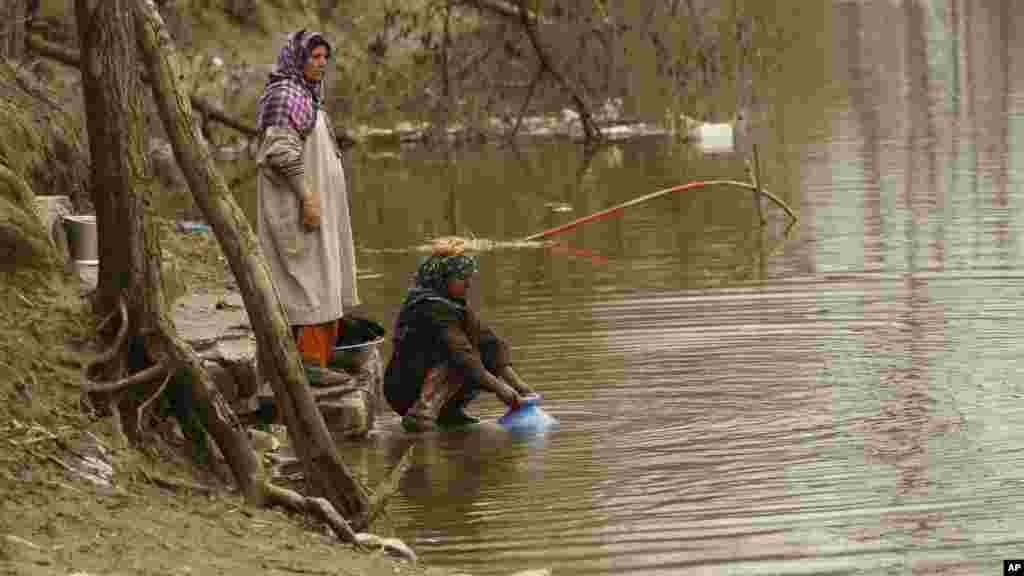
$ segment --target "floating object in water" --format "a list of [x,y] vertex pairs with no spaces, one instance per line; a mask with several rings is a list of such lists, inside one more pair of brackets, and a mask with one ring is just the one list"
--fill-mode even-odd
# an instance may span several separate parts
[[746,131],[747,112],[741,108],[730,121],[714,123],[702,121],[682,114],[677,117],[673,117],[670,112],[666,113],[669,133],[673,135],[678,134],[692,141],[702,151],[706,153],[726,153],[735,151],[737,138],[743,138]]
[[550,415],[539,406],[541,397],[535,394],[523,399],[519,406],[510,410],[498,419],[498,423],[507,429],[514,432],[541,432],[558,425],[558,420]]
[[552,212],[560,213],[569,212],[573,211],[573,206],[565,202],[549,202],[545,203],[545,207],[549,209]]
[[690,133],[699,146],[703,151],[712,153],[717,152],[728,152],[733,151],[735,144],[733,123],[701,123],[692,129]]

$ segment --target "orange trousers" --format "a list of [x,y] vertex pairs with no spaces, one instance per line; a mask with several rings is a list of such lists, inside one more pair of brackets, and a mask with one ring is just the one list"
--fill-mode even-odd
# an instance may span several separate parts
[[304,362],[316,362],[322,367],[326,366],[331,357],[340,329],[340,321],[333,321],[328,323],[313,325],[297,325],[292,327],[297,347]]

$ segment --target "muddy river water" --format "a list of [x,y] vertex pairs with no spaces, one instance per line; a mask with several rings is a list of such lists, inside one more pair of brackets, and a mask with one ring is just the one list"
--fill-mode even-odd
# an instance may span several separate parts
[[[750,193],[727,190],[671,195],[560,235],[557,247],[521,247],[513,240],[663,187],[701,178],[744,178],[742,157],[706,155],[659,137],[607,146],[590,155],[567,142],[544,142],[515,149],[484,147],[447,152],[352,155],[352,204],[363,279],[363,312],[390,326],[420,254],[407,248],[449,233],[511,242],[484,252],[474,301],[494,328],[511,342],[519,371],[543,394],[545,407],[562,425],[549,434],[515,439],[492,428],[418,438],[415,465],[404,478],[385,524],[430,563],[484,575],[547,567],[559,575],[638,574],[998,574],[1004,558],[1024,557],[1024,254],[1024,39],[1024,12],[1012,0],[834,1],[823,21],[804,22],[812,49],[783,64],[776,83],[758,89],[763,111],[755,133],[769,190],[787,200],[801,218],[790,229],[781,210],[765,205],[768,224],[759,230]],[[410,441],[387,414],[368,445],[344,448],[353,467],[375,478],[392,465]],[[494,398],[485,398],[473,408],[490,420],[503,413]]]

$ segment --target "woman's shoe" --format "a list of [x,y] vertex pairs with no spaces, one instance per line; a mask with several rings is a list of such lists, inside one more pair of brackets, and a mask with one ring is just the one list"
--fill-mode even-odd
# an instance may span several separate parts
[[416,417],[410,414],[402,415],[401,422],[402,428],[407,432],[415,433],[428,431],[436,428],[435,424],[431,421]]

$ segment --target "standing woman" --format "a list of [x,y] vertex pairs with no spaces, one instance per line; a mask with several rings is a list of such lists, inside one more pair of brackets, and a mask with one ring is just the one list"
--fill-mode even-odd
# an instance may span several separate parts
[[289,35],[257,105],[257,122],[261,137],[258,155],[258,235],[270,267],[273,281],[283,305],[304,362],[324,366],[330,358],[341,324],[344,308],[358,305],[355,258],[345,176],[328,117],[322,108],[322,82],[331,54],[331,45],[318,33],[303,30]]

